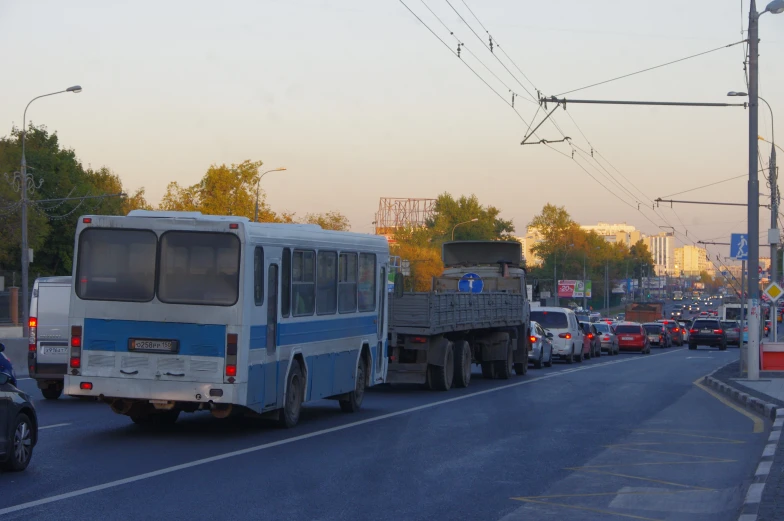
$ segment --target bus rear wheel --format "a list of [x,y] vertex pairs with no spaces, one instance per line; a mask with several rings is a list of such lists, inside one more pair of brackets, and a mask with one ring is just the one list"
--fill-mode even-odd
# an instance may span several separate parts
[[347,394],[345,399],[338,400],[340,407],[343,412],[352,413],[356,412],[360,409],[364,396],[366,385],[366,380],[367,366],[365,356],[360,356],[357,367],[356,374],[355,390]]
[[279,410],[279,415],[278,422],[281,427],[288,428],[294,427],[298,422],[301,410],[301,406],[303,399],[304,384],[301,369],[298,361],[294,360],[287,379],[286,392],[284,399],[284,407]]

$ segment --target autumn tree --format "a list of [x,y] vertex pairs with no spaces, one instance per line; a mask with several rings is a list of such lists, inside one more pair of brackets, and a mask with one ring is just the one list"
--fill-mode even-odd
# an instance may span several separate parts
[[409,261],[410,265],[410,274],[407,278],[409,282],[406,289],[414,291],[430,291],[432,284],[432,278],[439,276],[443,273],[443,264],[439,250],[433,247],[402,243],[392,245],[390,253],[401,258]]
[[350,224],[347,217],[342,214],[338,211],[329,211],[324,213],[308,213],[305,217],[302,222],[309,224],[315,224],[326,230],[345,231],[350,231]]
[[427,220],[426,227],[430,231],[431,242],[438,244],[452,240],[453,230],[455,240],[514,240],[512,235],[515,229],[511,220],[500,219],[500,210],[493,206],[484,206],[480,204],[476,195],[466,196],[461,196],[457,199],[448,193],[443,193],[436,200],[433,217]]

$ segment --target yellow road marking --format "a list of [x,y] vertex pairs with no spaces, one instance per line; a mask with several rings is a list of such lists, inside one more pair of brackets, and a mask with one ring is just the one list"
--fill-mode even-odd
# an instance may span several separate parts
[[658,430],[648,429],[639,429],[634,432],[644,433],[665,434],[672,434],[681,436],[719,440],[726,442],[741,444],[745,443],[745,441],[713,436],[701,435],[694,434],[681,431]]
[[511,498],[519,501],[550,506],[556,506],[564,508],[579,510],[611,515],[628,518],[649,521],[665,521],[660,519],[644,517],[630,514],[625,514],[612,511],[580,506],[544,501],[521,498]]
[[569,470],[580,471],[626,478],[639,480],[662,484],[679,487],[696,490],[712,491],[716,489],[696,486],[661,480],[631,475],[591,469],[592,468],[580,467],[565,468],[565,470]]
[[688,492],[702,492],[715,491],[712,489],[691,489],[687,490],[670,490],[639,492],[610,492],[594,493],[572,494],[562,494],[524,497],[514,497],[509,499],[524,501],[530,499],[568,498],[573,497],[586,497],[609,496],[632,495],[670,495]]
[[692,383],[718,400],[722,403],[747,417],[753,421],[753,433],[758,434],[764,432],[764,422],[760,417],[744,409],[733,403],[724,397],[716,393],[712,390],[706,387],[700,383],[701,378]]
[[629,447],[621,445],[617,445],[609,444],[604,447],[637,452],[641,452],[657,454],[672,455],[690,457],[706,460],[720,462],[728,462],[732,460],[708,456],[703,456],[691,454],[678,453],[678,452],[661,451]]

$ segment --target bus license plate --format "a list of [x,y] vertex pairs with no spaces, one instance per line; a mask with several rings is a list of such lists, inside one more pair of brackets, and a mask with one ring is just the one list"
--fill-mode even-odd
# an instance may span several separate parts
[[177,351],[177,341],[173,340],[162,340],[140,339],[129,339],[129,349],[132,351],[155,352],[169,353]]

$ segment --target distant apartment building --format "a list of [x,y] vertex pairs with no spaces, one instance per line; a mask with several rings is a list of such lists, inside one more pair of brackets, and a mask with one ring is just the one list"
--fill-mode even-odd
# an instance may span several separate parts
[[691,277],[698,276],[704,271],[713,274],[715,270],[713,264],[706,259],[708,254],[706,249],[690,245],[686,245],[674,249],[674,276],[680,276]]
[[527,232],[525,237],[515,237],[522,245],[524,257],[527,266],[537,266],[542,264],[542,259],[533,252],[532,248],[537,244],[543,241],[544,238],[537,228],[533,227],[528,227]]
[[602,237],[609,243],[622,243],[630,247],[640,240],[645,236],[633,226],[625,223],[619,224],[613,224],[600,222],[596,225],[581,225],[580,228],[587,232],[593,232]]
[[660,232],[659,234],[647,237],[643,239],[649,250],[653,258],[654,264],[654,271],[657,276],[676,276],[674,250],[675,237],[673,233],[669,232]]

